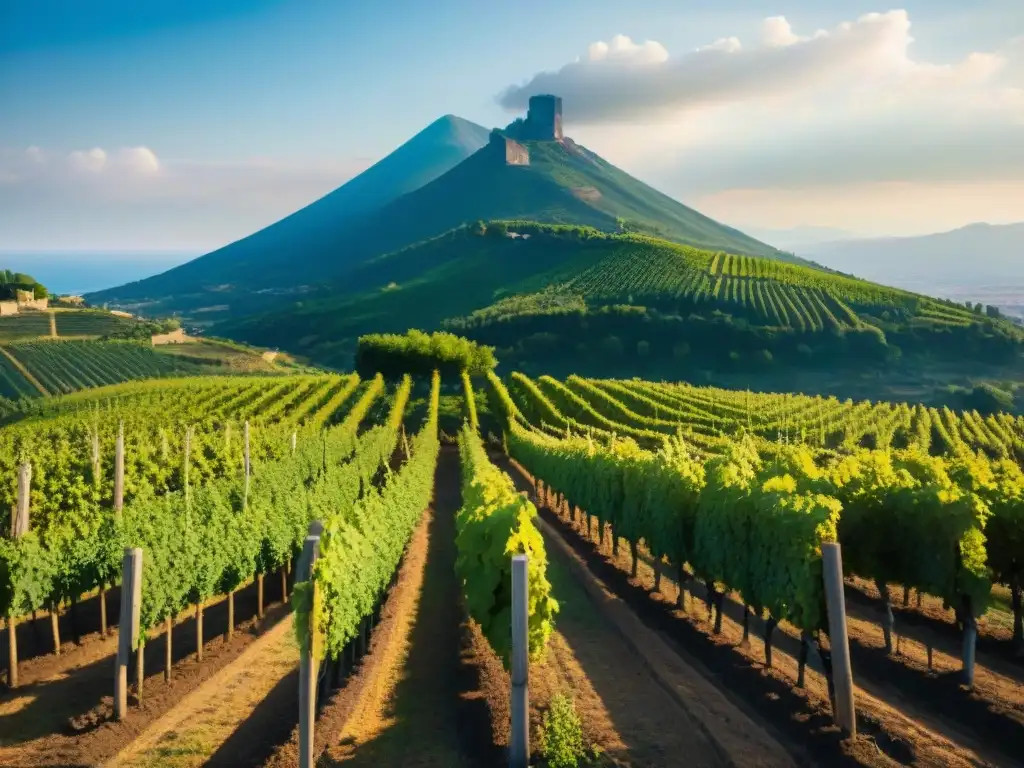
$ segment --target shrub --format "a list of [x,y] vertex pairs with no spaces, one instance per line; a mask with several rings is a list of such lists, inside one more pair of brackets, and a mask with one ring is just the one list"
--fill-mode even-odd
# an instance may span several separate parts
[[576,768],[587,757],[584,746],[581,720],[571,699],[563,694],[556,694],[552,699],[548,710],[544,716],[540,734],[540,745],[541,753],[550,768]]

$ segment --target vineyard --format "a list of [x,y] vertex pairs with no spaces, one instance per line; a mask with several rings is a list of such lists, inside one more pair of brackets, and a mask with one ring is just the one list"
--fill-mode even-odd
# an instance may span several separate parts
[[636,235],[613,237],[592,246],[589,263],[574,262],[561,273],[555,273],[543,292],[518,295],[472,313],[465,324],[471,327],[522,314],[557,314],[569,311],[582,299],[589,304],[620,303],[681,311],[719,310],[744,318],[756,325],[772,328],[789,328],[802,332],[836,331],[872,327],[882,329],[904,322],[921,328],[966,327],[983,319],[966,307],[841,275],[773,259],[707,251]]
[[59,309],[46,311],[28,311],[15,315],[0,318],[0,342],[21,341],[46,337],[93,338],[115,334],[131,329],[140,324],[138,320],[116,315],[103,310]]
[[[0,543],[0,596],[8,627],[9,677],[22,674],[13,696],[50,684],[74,722],[106,722],[98,731],[54,723],[29,739],[9,739],[36,709],[17,710],[0,736],[18,764],[47,765],[55,758],[133,766],[181,748],[181,764],[307,765],[309,760],[389,765],[421,747],[428,765],[497,764],[509,748],[509,669],[516,665],[512,554],[527,555],[524,635],[530,670],[529,726],[535,759],[551,759],[553,745],[543,726],[568,696],[585,715],[573,765],[585,763],[583,744],[635,765],[676,765],[675,749],[691,764],[795,765],[798,753],[818,764],[1008,765],[1024,732],[1020,553],[1024,550],[1024,422],[1005,416],[628,380],[428,373],[424,363],[431,353],[450,367],[475,349],[424,336],[403,375],[398,347],[382,336],[375,350],[390,374],[170,378],[120,384],[51,398],[0,433],[0,502],[15,511]],[[76,657],[111,647],[107,599],[119,590],[125,550],[141,552],[135,696],[105,709],[110,676],[70,670]],[[846,605],[829,592],[825,550],[842,551]],[[205,726],[182,708],[186,692],[223,714]],[[79,638],[96,601],[104,607],[97,637]],[[841,720],[842,690],[857,702],[854,721]],[[834,715],[858,736],[844,739],[832,723]],[[752,714],[741,713],[722,692],[743,699]],[[281,685],[298,668],[297,689]],[[36,614],[52,617],[41,634]],[[598,596],[616,594],[618,608]]]
[[115,315],[105,311],[95,310],[67,310],[53,312],[57,337],[94,337],[105,336],[129,329],[138,324],[136,320]]
[[7,349],[50,394],[65,394],[81,389],[103,386],[129,380],[194,373],[199,371],[196,366],[156,352],[150,346],[129,342],[116,342],[47,340],[30,342],[19,342],[8,345]]
[[13,400],[43,396],[59,396],[81,390],[135,380],[166,377],[226,373],[273,373],[282,371],[281,367],[253,352],[205,341],[166,347],[153,347],[144,342],[65,339],[48,339],[44,340],[11,342],[0,349],[0,396]]

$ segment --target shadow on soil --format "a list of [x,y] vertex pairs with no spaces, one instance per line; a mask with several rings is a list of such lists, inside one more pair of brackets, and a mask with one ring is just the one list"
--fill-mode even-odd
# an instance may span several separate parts
[[[554,526],[609,591],[624,601],[649,628],[659,632],[670,645],[683,652],[688,662],[699,661],[693,666],[727,692],[732,702],[777,735],[796,760],[807,765],[855,766],[861,763],[844,752],[841,733],[833,724],[830,714],[814,707],[789,684],[764,673],[760,665],[752,664],[731,647],[718,644],[682,617],[675,615],[674,607],[666,602],[654,600],[644,588],[630,581],[629,576],[613,564],[588,541],[567,525],[550,508],[544,507],[539,510],[543,518]],[[859,716],[858,729],[875,739],[879,748],[897,762],[911,764],[915,758],[906,745],[892,742],[877,724]],[[496,455],[491,458],[512,477],[521,490],[534,491],[532,480],[505,457]],[[796,654],[796,648],[783,651]]]
[[[0,743],[9,746],[23,744],[55,734],[72,737],[85,735],[111,719],[116,642],[116,628],[106,640],[97,634],[79,646],[72,643],[62,644],[62,656],[40,656],[19,666],[23,676],[36,679],[0,694],[0,707],[11,712],[0,719]],[[266,616],[261,622],[255,622],[257,598],[255,583],[235,594],[236,634],[258,634],[284,616],[279,578],[267,578],[265,588]],[[172,627],[172,686],[178,687],[178,699],[201,680],[195,660],[196,643],[195,618],[190,618]],[[165,663],[165,640],[163,633],[147,642],[144,653],[145,677],[143,691],[143,705],[168,694],[169,688],[163,679]],[[204,609],[204,649],[222,641],[227,629],[227,604],[225,600]],[[135,677],[134,658],[129,668],[129,707],[134,710],[139,704],[133,682]],[[138,729],[140,720],[135,716],[132,727]],[[97,600],[95,629],[99,628]],[[142,716],[156,716],[154,712],[142,712]],[[23,699],[28,702],[19,707],[16,702]]]
[[[501,763],[501,753],[495,755],[491,737],[490,716],[484,699],[467,700],[459,696],[463,690],[475,690],[479,683],[474,674],[460,663],[461,604],[454,566],[456,556],[454,514],[461,504],[458,452],[445,446],[440,453],[435,482],[434,514],[430,522],[428,551],[425,563],[422,589],[410,638],[410,650],[391,700],[392,708],[384,714],[390,723],[374,738],[360,746],[346,763],[354,768],[365,766],[400,765],[407,759],[419,766],[497,765]],[[414,759],[410,755],[410,749],[418,750]]]

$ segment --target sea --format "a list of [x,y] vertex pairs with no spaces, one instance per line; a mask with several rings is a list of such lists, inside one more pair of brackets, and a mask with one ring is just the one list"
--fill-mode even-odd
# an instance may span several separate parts
[[155,275],[193,259],[202,254],[175,252],[32,252],[0,251],[0,267],[28,274],[44,285],[54,294],[68,294],[79,295],[121,285]]

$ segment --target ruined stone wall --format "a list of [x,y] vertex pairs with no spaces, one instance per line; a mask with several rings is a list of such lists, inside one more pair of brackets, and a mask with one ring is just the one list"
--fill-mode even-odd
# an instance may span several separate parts
[[18,314],[19,310],[19,306],[17,302],[12,300],[13,301],[0,301],[0,316],[9,316]]
[[21,309],[36,310],[43,311],[48,309],[49,302],[48,298],[42,298],[38,299],[19,300],[18,305]]
[[511,139],[505,139],[505,160],[507,165],[529,165],[530,162],[529,151],[525,146]]
[[496,130],[491,133],[489,143],[489,149],[493,154],[495,159],[508,165],[529,165],[529,150],[518,142],[505,136]]

